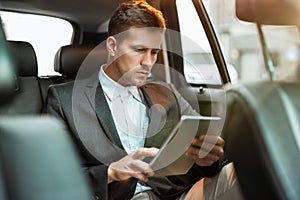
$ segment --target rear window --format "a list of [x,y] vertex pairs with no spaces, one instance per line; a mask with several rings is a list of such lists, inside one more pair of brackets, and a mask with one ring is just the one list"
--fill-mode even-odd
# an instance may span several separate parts
[[73,34],[73,27],[69,22],[65,20],[52,17],[37,15],[30,14],[1,11],[0,13],[2,20],[5,33],[8,40],[21,41],[26,41],[32,44],[37,56],[38,68],[38,76],[50,75],[54,75],[58,74],[54,71],[54,58],[57,51],[61,46],[67,45],[71,43]]

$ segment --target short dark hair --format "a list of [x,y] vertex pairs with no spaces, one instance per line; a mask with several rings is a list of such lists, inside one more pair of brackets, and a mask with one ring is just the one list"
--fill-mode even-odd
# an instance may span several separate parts
[[108,27],[108,36],[112,36],[127,30],[131,27],[143,28],[150,27],[155,27],[159,28],[166,29],[166,24],[162,12],[158,10],[150,5],[144,0],[132,0],[127,2],[123,2],[113,13],[112,17],[110,19]]

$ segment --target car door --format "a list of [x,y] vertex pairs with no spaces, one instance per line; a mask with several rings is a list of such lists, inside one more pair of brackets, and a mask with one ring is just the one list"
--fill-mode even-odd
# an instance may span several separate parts
[[201,0],[167,0],[161,2],[160,8],[164,14],[167,21],[167,25],[168,29],[166,33],[165,47],[167,51],[165,62],[169,69],[169,81],[175,85],[181,93],[191,104],[194,108],[199,109],[202,115],[214,115],[225,116],[225,105],[224,86],[230,83],[230,79],[220,47],[209,18],[209,17]]

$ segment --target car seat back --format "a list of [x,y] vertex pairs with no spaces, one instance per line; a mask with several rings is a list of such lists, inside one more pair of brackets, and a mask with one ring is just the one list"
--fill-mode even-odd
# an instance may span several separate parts
[[298,199],[300,195],[300,175],[299,171],[300,161],[300,100],[299,83],[278,83],[262,82],[242,85],[235,88],[227,92],[227,99],[228,105],[225,126],[223,131],[226,142],[226,151],[235,164],[236,169],[244,196],[248,199]]
[[4,187],[7,200],[50,200],[58,199],[67,200],[86,200],[91,199],[91,194],[84,176],[84,173],[80,166],[79,159],[74,149],[74,146],[64,128],[57,119],[46,117],[21,117],[2,117],[0,120],[0,166],[2,177]]
[[43,104],[37,74],[37,62],[35,52],[31,44],[27,42],[15,41],[8,41],[7,43],[11,54],[12,60],[16,68],[16,74],[17,74],[15,82],[14,99],[8,104],[4,107],[0,109],[0,113],[9,115],[24,114],[38,114],[41,112]]

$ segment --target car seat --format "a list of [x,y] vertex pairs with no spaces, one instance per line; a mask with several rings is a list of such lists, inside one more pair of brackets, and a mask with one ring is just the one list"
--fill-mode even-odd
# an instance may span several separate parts
[[[19,115],[14,117],[4,114],[0,114],[0,199],[3,200],[62,200],[72,200],[76,199],[81,200],[90,200],[92,196],[84,176],[70,138],[66,132],[66,128],[56,119],[48,117],[39,117]],[[15,69],[8,50],[3,31],[0,25],[0,97],[1,95],[0,107],[5,108],[13,98],[15,86]]]
[[287,199],[294,200],[299,199],[300,193],[300,175],[299,171],[300,161],[300,100],[299,83],[258,82],[260,83],[249,83],[235,87],[227,92],[227,115],[223,132],[226,143],[225,150],[230,158],[234,163],[241,187],[242,191],[247,199]]
[[30,43],[21,41],[8,41],[7,44],[16,69],[16,75],[14,88],[14,99],[8,104],[4,107],[0,108],[0,114],[12,115],[21,114],[27,114],[31,115],[38,114],[41,112],[43,104],[42,99],[40,88],[38,81],[38,77],[37,61],[34,49]]

